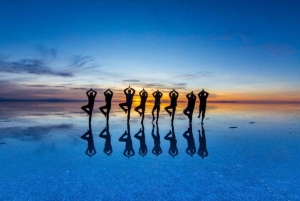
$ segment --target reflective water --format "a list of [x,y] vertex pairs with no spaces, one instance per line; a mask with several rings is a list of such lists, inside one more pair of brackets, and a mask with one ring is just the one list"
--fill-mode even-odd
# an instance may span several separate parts
[[158,126],[151,124],[151,103],[147,108],[143,127],[140,123],[140,116],[132,110],[132,118],[128,126],[125,114],[114,104],[111,111],[110,123],[106,126],[105,119],[97,108],[104,104],[99,102],[95,103],[93,119],[91,125],[88,124],[88,118],[80,108],[86,102],[60,103],[32,102],[0,102],[0,157],[1,165],[0,200],[166,200],[270,200],[300,200],[299,186],[300,168],[299,146],[300,142],[300,105],[283,105],[209,104],[204,125],[202,128],[195,109],[192,126],[189,126],[188,119],[182,114],[185,104],[178,106],[173,128],[170,122],[170,117],[162,108]]

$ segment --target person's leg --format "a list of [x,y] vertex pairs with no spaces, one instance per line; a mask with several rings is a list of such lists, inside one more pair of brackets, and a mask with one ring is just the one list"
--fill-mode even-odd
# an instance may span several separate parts
[[109,117],[110,109],[112,108],[108,107],[107,110],[106,115],[106,119],[107,123],[109,121]]
[[125,105],[127,108],[129,108],[128,107],[127,103],[120,103],[119,105],[121,108],[125,113],[126,114],[128,110],[128,109],[124,108]]
[[86,106],[82,106],[81,109],[89,115],[90,111],[86,110],[89,108],[89,105],[84,105]]
[[189,116],[190,124],[192,122],[193,112],[194,109],[191,108],[189,112]]
[[128,105],[128,109],[127,114],[128,114],[127,119],[128,123],[130,119],[130,115],[131,105]]
[[168,110],[172,108],[171,106],[168,106],[164,108],[171,117],[172,112]]
[[173,107],[172,118],[171,122],[173,123],[174,119],[175,111],[176,111],[176,107]]
[[202,119],[201,123],[203,124],[203,121],[205,116],[206,108],[203,108],[202,113]]
[[154,112],[157,108],[157,106],[155,104],[152,110],[152,117],[153,117],[152,121],[153,123],[155,119]]
[[143,123],[145,110],[145,106],[144,106],[140,109],[142,109],[141,116],[142,114],[142,118],[141,123]]
[[199,105],[199,113],[198,118],[200,118],[201,112],[201,107]]
[[143,113],[138,110],[142,109],[142,107],[140,104],[139,106],[137,106],[134,110],[139,113],[140,117],[142,114]]
[[106,104],[105,106],[99,107],[99,109],[104,116],[106,117],[107,114],[108,113],[103,110],[108,108],[107,107]]
[[189,110],[189,108],[188,107],[184,109],[183,113],[187,116],[189,116],[189,112],[188,114]]
[[156,125],[158,122],[159,115],[160,109],[160,104],[157,108],[157,112]]

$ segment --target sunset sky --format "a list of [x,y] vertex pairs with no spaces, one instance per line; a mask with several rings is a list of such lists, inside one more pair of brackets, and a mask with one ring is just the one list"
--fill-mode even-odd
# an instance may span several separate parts
[[258,0],[207,1],[185,0],[158,1],[153,0],[103,1],[51,1],[36,0],[26,1],[0,1],[0,98],[19,99],[33,99],[56,98],[86,100],[85,91],[92,87],[99,92],[98,100],[103,99],[103,91],[110,87],[115,93],[115,100],[123,99],[123,89],[130,85],[138,91],[144,87],[149,94],[158,88],[165,94],[163,98],[167,99],[167,93],[174,88],[180,93],[180,99],[185,100],[185,94],[193,90],[197,93],[203,88],[211,93],[209,100],[221,101],[241,100],[276,101],[300,101],[300,1]]

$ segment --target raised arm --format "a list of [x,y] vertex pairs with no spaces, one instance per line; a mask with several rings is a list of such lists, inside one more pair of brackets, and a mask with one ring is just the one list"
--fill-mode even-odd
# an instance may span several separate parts
[[127,91],[129,88],[130,87],[124,89],[124,93],[126,96],[127,92]]
[[160,91],[159,93],[160,99],[163,95]]
[[132,95],[136,94],[135,93],[135,89],[131,88],[133,92]]
[[86,95],[89,96],[88,93],[92,91],[92,88],[90,89],[87,91],[86,90]]
[[174,92],[176,95],[177,98],[179,94],[178,92],[174,90]]
[[169,94],[170,99],[171,97],[171,96],[174,91],[174,88]]

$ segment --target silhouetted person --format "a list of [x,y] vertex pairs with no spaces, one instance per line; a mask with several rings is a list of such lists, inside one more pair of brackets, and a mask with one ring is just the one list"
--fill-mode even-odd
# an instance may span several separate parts
[[[171,121],[173,124],[175,112],[176,111],[177,101],[179,95],[177,91],[176,92],[174,88],[169,94],[169,96],[171,100],[171,102],[169,106],[165,107],[165,110],[169,113],[170,117],[172,115]],[[172,109],[172,112],[168,110],[171,109]]]
[[186,153],[192,157],[196,152],[196,149],[195,142],[192,130],[192,126],[190,123],[189,126],[188,130],[184,132],[183,137],[187,140],[188,146],[186,150]]
[[94,145],[93,137],[92,133],[91,124],[89,124],[89,130],[87,130],[87,132],[81,136],[82,139],[87,140],[88,144],[88,146],[86,152],[85,151],[86,155],[87,155],[91,157],[96,154],[96,151]]
[[199,119],[202,112],[202,119],[201,124],[203,124],[204,116],[205,118],[206,106],[206,102],[209,95],[209,93],[205,91],[204,90],[203,88],[202,90],[198,95],[198,96],[200,100],[199,111],[199,115],[198,117]]
[[85,111],[89,116],[89,122],[91,122],[92,114],[93,109],[94,105],[95,98],[97,94],[96,90],[95,92],[92,88],[86,92],[86,94],[88,97],[88,104],[84,106],[81,107],[81,109]]
[[[105,154],[109,155],[113,152],[111,142],[111,136],[109,130],[109,125],[107,121],[107,126],[103,129],[99,135],[99,137],[104,138],[105,140],[105,145],[103,151]],[[106,135],[103,134],[106,133]]]
[[[126,114],[127,112],[127,120],[129,123],[130,117],[130,112],[132,104],[133,99],[135,92],[135,90],[129,86],[128,88],[124,89],[124,93],[126,97],[126,103],[120,103],[119,105],[123,110]],[[125,105],[128,108],[124,108]]]
[[154,142],[154,146],[152,150],[152,153],[158,157],[161,153],[162,155],[162,149],[160,145],[161,141],[160,143],[160,139],[159,128],[157,124],[156,135],[154,135],[154,130],[155,126],[156,125],[152,124],[153,126],[152,131],[152,135]]
[[201,137],[200,130],[198,130],[199,134],[199,141],[200,145],[198,151],[198,155],[202,157],[203,160],[203,158],[208,156],[208,152],[206,146],[206,140],[205,131],[202,123],[202,135]]
[[130,133],[130,126],[128,122],[127,127],[127,132],[126,129],[124,133],[119,139],[119,141],[124,142],[126,142],[125,149],[123,153],[124,156],[129,158],[135,155],[135,153],[133,149],[132,141]]
[[[139,113],[142,118],[141,123],[143,124],[145,110],[147,98],[148,98],[148,94],[144,89],[143,87],[143,90],[139,92],[140,98],[141,98],[141,102],[140,105],[135,108],[135,111]],[[139,111],[140,109],[141,111],[141,112]]]
[[152,94],[155,99],[154,104],[153,110],[152,111],[152,115],[153,119],[152,122],[154,122],[155,118],[154,113],[156,109],[157,111],[156,123],[158,123],[159,113],[160,111],[161,97],[164,95],[158,90],[156,91]]
[[[113,92],[109,89],[107,89],[104,93],[106,104],[106,105],[99,108],[99,109],[103,114],[106,118],[107,123],[109,120],[109,115],[111,108],[111,103],[113,95]],[[104,111],[106,108],[106,112]]]
[[172,132],[171,129],[168,134],[164,137],[165,140],[169,140],[170,142],[169,154],[173,157],[176,157],[174,156],[178,155],[177,141],[176,138],[174,130],[174,128],[173,124],[171,124],[172,128]]
[[[139,132],[134,135],[134,137],[138,139],[140,141],[140,145],[139,154],[144,157],[147,153],[147,148],[145,138],[144,126],[142,122],[142,128],[140,128]],[[139,135],[140,134],[142,135]]]
[[188,116],[190,124],[192,121],[192,117],[195,105],[196,100],[196,96],[193,94],[193,90],[192,92],[186,95],[186,96],[188,100],[188,104],[187,108],[182,112],[187,116]]

